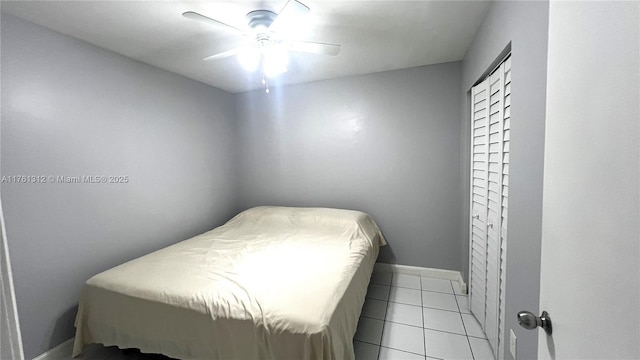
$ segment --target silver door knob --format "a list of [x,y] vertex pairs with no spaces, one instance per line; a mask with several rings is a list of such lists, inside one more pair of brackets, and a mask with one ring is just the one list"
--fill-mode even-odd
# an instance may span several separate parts
[[473,215],[474,220],[475,219],[479,219],[480,218],[479,214],[474,214],[476,215]]
[[545,311],[543,311],[540,317],[535,316],[534,314],[528,311],[521,311],[517,313],[518,322],[523,328],[527,329],[532,330],[540,326],[548,335],[552,335],[552,325],[551,320],[549,314]]
[[492,228],[493,228],[493,223],[489,223],[488,222],[487,227]]

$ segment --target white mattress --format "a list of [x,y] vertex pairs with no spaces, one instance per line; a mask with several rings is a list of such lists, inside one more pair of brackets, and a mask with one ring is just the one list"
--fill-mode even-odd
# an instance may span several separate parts
[[77,327],[73,356],[81,355],[86,344],[93,343],[139,349],[143,352],[158,353],[182,359],[350,359],[354,357],[352,341],[370,277],[380,246],[386,244],[377,226],[367,214],[357,211],[317,208],[259,207],[246,210],[216,229],[131,261],[99,274],[87,281],[81,296],[76,322]]

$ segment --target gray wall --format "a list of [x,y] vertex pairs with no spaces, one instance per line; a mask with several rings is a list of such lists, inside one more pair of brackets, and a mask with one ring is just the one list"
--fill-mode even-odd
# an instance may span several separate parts
[[[518,340],[518,357],[522,359],[532,359],[537,357],[537,332],[524,330],[517,323],[515,314],[521,310],[538,311],[539,294],[541,229],[546,87],[547,44],[548,40],[548,1],[499,1],[492,4],[462,63],[462,135],[462,160],[463,186],[459,189],[465,196],[463,200],[465,231],[468,235],[469,201],[468,195],[469,183],[469,111],[468,92],[471,87],[493,63],[501,52],[511,44],[512,60],[512,98],[510,156],[509,211],[506,280],[506,325],[505,358],[510,358],[508,347],[509,329],[513,328]],[[468,238],[462,251],[464,259],[468,259]],[[469,264],[465,264],[465,275]]]
[[382,228],[390,246],[381,249],[380,261],[445,269],[459,270],[463,261],[459,250],[461,240],[459,151],[460,147],[460,63],[442,64],[272,89],[268,97],[262,90],[240,94],[238,105],[241,156],[240,183],[242,208],[265,204],[304,206],[322,206],[359,209],[370,213]]
[[541,309],[548,310],[553,320],[554,329],[553,338],[541,336],[539,343],[540,358],[563,359],[640,359],[640,65],[640,2],[575,2],[551,1],[549,22],[548,95],[545,158],[541,288]]
[[2,193],[26,358],[32,358],[74,335],[73,321],[80,290],[85,280],[97,272],[219,225],[235,212],[234,125],[235,98],[230,94],[140,63],[3,14],[1,19],[2,69],[2,175],[67,175],[128,175],[128,184],[2,184]]

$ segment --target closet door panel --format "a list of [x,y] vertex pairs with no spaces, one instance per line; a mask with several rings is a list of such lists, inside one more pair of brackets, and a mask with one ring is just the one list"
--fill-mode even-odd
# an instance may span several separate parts
[[489,101],[490,107],[488,149],[488,178],[487,213],[487,250],[485,319],[484,328],[488,340],[493,349],[498,349],[499,290],[500,244],[502,186],[501,182],[502,172],[502,159],[503,93],[502,66],[489,77],[490,85],[490,94]]
[[486,257],[487,249],[486,242],[487,230],[486,226],[487,212],[488,178],[488,159],[489,119],[489,82],[487,80],[472,89],[472,126],[471,143],[472,155],[471,173],[470,236],[471,244],[470,254],[471,258],[470,271],[470,304],[471,310],[482,324],[484,323],[486,288]]

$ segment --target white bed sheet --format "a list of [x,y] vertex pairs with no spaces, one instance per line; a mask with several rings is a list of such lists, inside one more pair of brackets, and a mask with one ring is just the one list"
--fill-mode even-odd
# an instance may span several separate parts
[[182,359],[350,359],[354,357],[352,341],[370,277],[379,249],[385,242],[375,222],[366,214],[358,211],[316,208],[258,207],[242,212],[222,226],[208,232],[136,259],[94,276],[87,281],[81,296],[76,322],[77,328],[73,356],[82,354],[86,345],[92,343],[139,349],[144,352],[159,353]]

